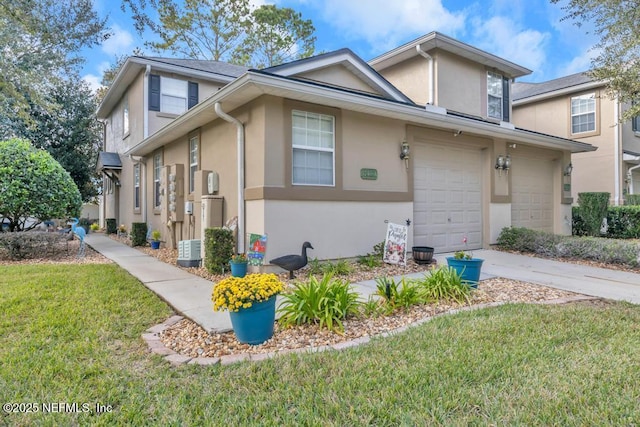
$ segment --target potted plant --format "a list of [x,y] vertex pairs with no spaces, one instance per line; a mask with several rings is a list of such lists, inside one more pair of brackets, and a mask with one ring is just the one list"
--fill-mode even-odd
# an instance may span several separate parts
[[[451,267],[455,269],[457,273],[461,276],[463,281],[467,282],[472,288],[477,288],[480,276],[483,259],[473,257],[473,252],[461,250],[455,252],[453,257],[447,257],[447,264]],[[463,243],[467,246],[467,238],[466,235],[463,239]]]
[[273,336],[275,317],[276,295],[284,290],[284,286],[275,274],[258,273],[248,275],[244,277],[228,277],[216,284],[213,289],[212,298],[214,311],[228,310],[233,328],[237,338],[240,342],[252,345],[259,345]]
[[90,229],[92,232],[96,232],[100,230],[100,228],[99,224],[95,223],[93,223],[90,225]]
[[248,260],[246,254],[243,253],[239,254],[233,255],[230,261],[230,264],[232,276],[241,278],[245,276],[247,272]]
[[154,249],[159,249],[160,245],[161,234],[159,230],[153,230],[151,234],[152,241],[151,242],[151,248]]

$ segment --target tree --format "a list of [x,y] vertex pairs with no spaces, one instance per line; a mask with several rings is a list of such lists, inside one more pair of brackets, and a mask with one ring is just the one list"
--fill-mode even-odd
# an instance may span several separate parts
[[[600,41],[593,47],[601,53],[592,61],[592,68],[589,73],[595,79],[605,81],[611,94],[618,96],[620,101],[630,104],[630,108],[623,113],[621,120],[629,120],[633,117],[640,115],[640,72],[640,14],[640,2],[636,0],[632,1],[624,0],[570,0],[563,8],[568,14],[564,19],[573,19],[577,26],[581,26],[585,22],[589,22],[595,25],[594,33],[600,37]],[[552,0],[554,4],[560,0]]]
[[27,140],[14,138],[0,142],[0,219],[9,221],[9,231],[21,231],[34,228],[39,222],[27,226],[27,219],[34,218],[40,221],[52,218],[61,218],[71,216],[78,216],[81,208],[80,192],[69,174],[46,151],[37,149]]
[[[251,13],[248,0],[122,0],[122,8],[125,12],[129,8],[134,19],[137,30],[141,33],[148,27],[159,36],[162,41],[156,42],[149,42],[145,44],[159,52],[167,51],[172,54],[193,59],[204,59],[219,60],[257,68],[276,65],[289,60],[311,56],[315,48],[314,26],[310,20],[303,20],[301,14],[289,8],[279,8],[273,5],[259,7]],[[158,24],[146,11],[147,7],[153,9],[160,19]]]
[[54,112],[37,104],[31,104],[29,113],[32,125],[28,125],[27,121],[14,121],[13,135],[32,141],[34,146],[46,150],[70,175],[81,192],[82,201],[89,201],[98,194],[97,189],[94,184],[97,177],[95,169],[98,153],[101,147],[102,128],[95,115],[97,107],[97,99],[85,82],[78,78],[73,80],[64,81],[54,88],[47,97],[47,103],[59,106]]
[[239,51],[236,60],[242,64],[259,68],[274,66],[295,59],[305,58],[314,55],[316,37],[312,34],[316,31],[311,20],[303,20],[301,14],[289,8],[279,8],[273,5],[263,5],[252,12],[252,27]]
[[51,110],[57,106],[47,104],[46,96],[50,88],[54,87],[83,61],[78,52],[83,48],[97,44],[109,36],[105,28],[105,20],[99,19],[93,8],[93,0],[0,0],[0,44],[2,51],[0,58],[0,126],[5,126],[7,122],[15,117],[29,121],[30,105],[35,104],[41,105]]

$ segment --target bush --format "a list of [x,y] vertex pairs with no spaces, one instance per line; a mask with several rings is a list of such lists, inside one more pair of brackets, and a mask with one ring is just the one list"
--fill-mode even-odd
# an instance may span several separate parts
[[353,271],[353,267],[348,261],[344,260],[340,260],[335,263],[329,262],[323,263],[321,267],[322,273],[326,275],[333,275],[337,276],[348,275]]
[[230,229],[216,228],[207,228],[205,231],[205,259],[204,264],[208,272],[212,274],[223,273],[227,267],[234,253],[234,242],[233,233]]
[[[599,262],[621,264],[636,267],[640,265],[640,243],[631,241],[603,238],[568,236],[561,236],[539,231],[530,230],[522,228],[504,228],[498,238],[498,246],[502,249],[533,253],[545,256],[592,260]],[[523,246],[518,246],[518,242],[522,242]]]
[[68,236],[60,233],[36,232],[10,232],[0,233],[0,259],[4,259],[17,260],[31,258],[39,258],[43,255],[52,255],[58,252],[65,252],[68,250],[66,243]]
[[331,275],[324,275],[320,281],[312,275],[306,282],[298,282],[294,285],[293,292],[281,295],[283,300],[278,308],[278,312],[281,316],[279,322],[286,327],[297,325],[314,323],[333,331],[343,331],[344,327],[342,321],[349,316],[357,314],[359,310],[358,292],[351,289],[348,282],[333,278]]
[[148,228],[146,223],[140,222],[133,222],[131,230],[131,245],[135,247],[136,246],[142,246],[146,245],[147,241],[147,236]]
[[607,237],[614,238],[620,238],[624,239],[633,238],[640,238],[640,206],[615,206],[608,209],[607,218]]
[[625,196],[625,205],[635,206],[639,206],[640,204],[640,194],[629,194]]
[[388,309],[388,314],[397,308],[409,309],[411,306],[425,302],[420,295],[420,291],[418,285],[415,281],[402,277],[401,281],[397,282],[392,278],[382,278],[376,279],[377,287],[377,291],[376,295],[380,296],[384,304]]
[[442,266],[438,268],[430,270],[419,283],[421,287],[421,298],[426,302],[436,302],[442,300],[451,300],[459,303],[468,302],[471,292],[471,286],[463,280],[461,275],[453,268],[446,266]]
[[117,222],[115,218],[107,218],[106,221],[106,233],[109,234],[116,234],[117,232]]
[[601,235],[601,229],[603,221],[606,218],[610,193],[606,192],[584,192],[582,193],[578,193],[579,215],[582,219],[585,228],[588,235],[596,237]]

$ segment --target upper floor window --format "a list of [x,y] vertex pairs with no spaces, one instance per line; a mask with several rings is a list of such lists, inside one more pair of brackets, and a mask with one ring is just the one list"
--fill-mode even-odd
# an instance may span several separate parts
[[134,164],[134,209],[140,209],[140,174],[141,168],[139,163]]
[[161,182],[161,173],[163,164],[162,159],[162,153],[155,153],[153,160],[153,169],[154,191],[154,206],[157,210],[161,205],[161,196],[160,192]]
[[293,174],[292,181],[294,185],[312,185],[333,186],[335,179],[334,169],[335,161],[335,118],[332,116],[294,110],[292,114],[292,124]]
[[189,178],[189,191],[190,193],[194,192],[195,188],[195,173],[198,169],[198,163],[199,158],[198,153],[199,140],[198,136],[192,136],[189,141],[189,147],[190,153],[189,157],[190,161]]
[[149,77],[149,110],[162,112],[172,114],[181,114],[198,103],[198,83],[151,74]]
[[128,97],[127,95],[124,99],[123,108],[123,136],[127,136],[128,135],[130,131],[129,122],[129,102]]
[[596,131],[596,102],[595,93],[571,97],[571,133],[573,134]]
[[488,72],[487,77],[487,93],[488,97],[487,104],[488,108],[487,109],[488,117],[497,119],[503,121],[509,121],[509,113],[510,107],[509,102],[509,79],[499,74],[492,72]]

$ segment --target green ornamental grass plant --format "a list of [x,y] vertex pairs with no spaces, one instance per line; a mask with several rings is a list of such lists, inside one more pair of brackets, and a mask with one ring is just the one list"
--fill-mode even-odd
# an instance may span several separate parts
[[419,281],[420,285],[420,295],[422,300],[426,302],[431,303],[443,300],[449,300],[461,303],[468,303],[471,292],[471,288],[452,267],[442,266],[431,270]]

